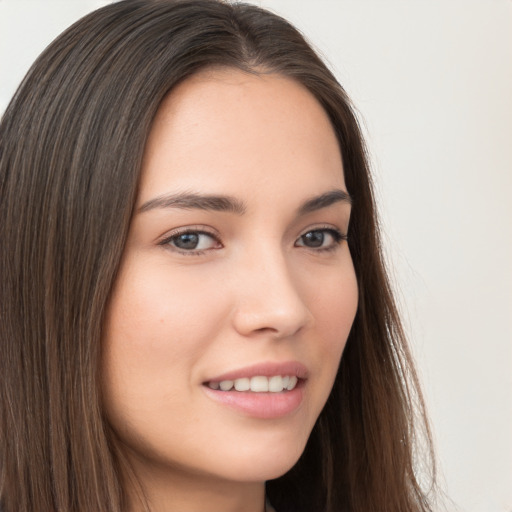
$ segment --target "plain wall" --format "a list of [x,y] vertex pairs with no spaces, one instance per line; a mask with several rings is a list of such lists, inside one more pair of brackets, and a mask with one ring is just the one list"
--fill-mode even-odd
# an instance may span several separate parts
[[[512,226],[512,2],[508,0],[319,0],[261,0],[260,4],[281,14],[296,24],[324,55],[358,108],[367,136],[372,159],[389,260],[427,398],[446,492],[453,501],[447,509],[471,512],[512,512]],[[0,113],[4,108],[32,61],[56,35],[83,14],[109,2],[80,0],[0,0]]]

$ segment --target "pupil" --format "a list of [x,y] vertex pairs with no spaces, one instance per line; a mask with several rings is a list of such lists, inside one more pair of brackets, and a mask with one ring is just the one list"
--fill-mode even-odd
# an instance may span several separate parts
[[192,233],[186,233],[181,235],[176,239],[175,244],[178,247],[182,249],[194,249],[197,247],[199,240],[198,234]]
[[312,247],[321,247],[324,241],[324,233],[320,231],[313,231],[304,235],[304,242],[307,246]]

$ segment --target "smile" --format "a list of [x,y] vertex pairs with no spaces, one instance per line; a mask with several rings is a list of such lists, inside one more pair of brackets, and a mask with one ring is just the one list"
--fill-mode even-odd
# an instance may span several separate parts
[[251,378],[240,378],[232,380],[210,381],[207,384],[210,389],[224,391],[231,391],[263,393],[279,393],[285,391],[290,391],[294,389],[298,382],[298,378],[293,375],[287,375],[283,376],[279,375],[269,377],[263,376],[255,376]]

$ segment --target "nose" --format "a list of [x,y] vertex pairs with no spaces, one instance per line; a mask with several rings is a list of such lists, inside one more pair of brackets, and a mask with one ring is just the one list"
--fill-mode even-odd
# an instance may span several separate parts
[[253,256],[250,260],[239,266],[239,271],[235,273],[234,290],[235,304],[233,318],[233,324],[236,331],[247,338],[263,334],[275,339],[287,338],[295,335],[312,321],[312,315],[300,292],[300,284],[291,269],[281,251],[259,251],[257,257]]

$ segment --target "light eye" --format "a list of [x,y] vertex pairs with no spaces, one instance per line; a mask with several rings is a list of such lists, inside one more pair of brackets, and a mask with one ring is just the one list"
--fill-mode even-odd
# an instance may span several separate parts
[[331,228],[324,228],[318,229],[311,230],[301,235],[295,244],[297,246],[320,250],[326,250],[333,249],[339,245],[342,240],[346,239],[346,236],[342,235],[338,230]]
[[178,233],[171,236],[162,241],[160,245],[169,245],[172,247],[184,252],[198,252],[219,247],[219,242],[214,236],[208,233],[199,231],[187,231]]

